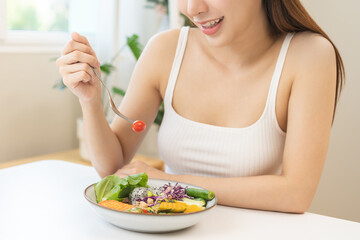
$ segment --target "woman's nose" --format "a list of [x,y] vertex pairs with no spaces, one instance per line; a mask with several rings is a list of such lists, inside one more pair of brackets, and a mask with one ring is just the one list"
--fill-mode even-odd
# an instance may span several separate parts
[[206,1],[202,0],[188,0],[187,5],[187,12],[189,16],[196,16],[200,14],[208,11],[208,5],[207,7]]

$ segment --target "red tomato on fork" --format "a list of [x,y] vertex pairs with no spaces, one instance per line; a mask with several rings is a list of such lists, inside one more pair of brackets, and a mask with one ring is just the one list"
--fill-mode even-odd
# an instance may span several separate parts
[[144,130],[145,130],[146,126],[145,122],[144,122],[140,120],[137,120],[133,122],[132,127],[133,131],[140,133],[141,132]]

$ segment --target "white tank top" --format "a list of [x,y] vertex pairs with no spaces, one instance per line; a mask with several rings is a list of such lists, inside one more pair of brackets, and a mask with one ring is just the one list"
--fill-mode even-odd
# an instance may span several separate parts
[[247,127],[241,128],[234,128],[211,125],[193,121],[183,117],[172,108],[173,93],[186,47],[189,29],[189,27],[183,27],[180,32],[177,48],[164,99],[165,112],[163,120],[159,130],[158,139],[159,152],[161,157],[165,163],[165,172],[172,174],[184,174],[214,177],[239,177],[269,174],[279,174],[281,170],[282,159],[286,134],[281,129],[278,124],[275,112],[275,105],[278,86],[283,67],[290,42],[294,34],[292,33],[287,35],[283,43],[272,78],[264,111],[259,119],[253,124]]

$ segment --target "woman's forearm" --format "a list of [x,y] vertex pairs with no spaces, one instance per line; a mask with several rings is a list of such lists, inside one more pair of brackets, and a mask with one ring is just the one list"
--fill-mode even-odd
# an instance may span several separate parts
[[298,188],[289,182],[287,178],[283,176],[271,175],[256,176],[236,178],[214,178],[197,176],[183,175],[170,175],[172,180],[197,185],[210,190],[214,191],[218,199],[218,204],[238,207],[264,210],[285,212],[302,213],[306,211],[312,199],[307,200],[301,192],[301,187]]
[[124,165],[123,160],[123,155],[122,148],[120,142],[114,133],[111,129],[107,120],[104,114],[103,108],[100,101],[97,101],[100,103],[92,104],[81,102],[80,101],[83,113],[84,129],[84,134],[85,140],[90,156],[92,164],[95,168],[101,177],[111,174]]

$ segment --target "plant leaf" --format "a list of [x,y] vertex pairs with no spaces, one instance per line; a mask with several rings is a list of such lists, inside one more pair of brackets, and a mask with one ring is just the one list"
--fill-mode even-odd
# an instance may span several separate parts
[[61,78],[59,78],[55,83],[53,86],[53,88],[57,89],[58,90],[65,90],[63,89],[67,88],[65,84],[63,83],[63,79]]
[[117,94],[121,96],[125,96],[125,92],[126,94],[125,90],[115,87],[113,87],[112,90],[114,94]]
[[52,57],[54,58],[50,58],[49,61],[55,61],[60,57]]
[[161,124],[163,119],[164,113],[164,102],[162,102],[161,106],[160,106],[156,117],[154,121],[154,123],[158,125],[159,127]]
[[133,36],[127,37],[127,44],[134,56],[136,60],[138,60],[142,52],[143,47],[142,46],[138,40],[139,36],[136,34],[131,35]]
[[110,75],[112,71],[116,69],[117,68],[113,65],[109,63],[105,63],[100,66],[100,70],[106,74],[106,75]]

